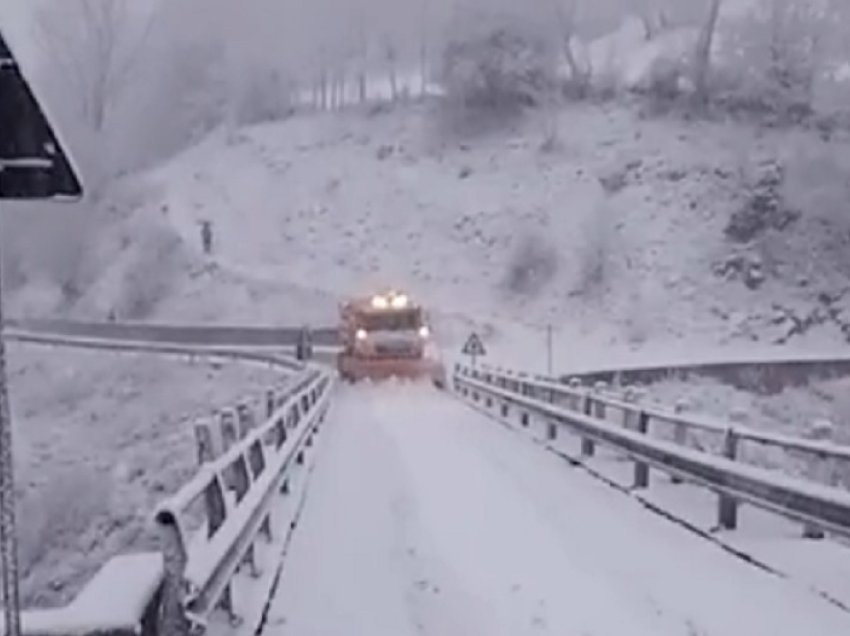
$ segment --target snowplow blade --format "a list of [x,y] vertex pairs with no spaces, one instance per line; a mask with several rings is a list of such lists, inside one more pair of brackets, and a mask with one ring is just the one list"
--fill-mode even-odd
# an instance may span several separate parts
[[343,380],[353,382],[368,380],[375,382],[394,378],[415,380],[422,379],[429,379],[437,386],[442,388],[445,384],[445,373],[442,364],[434,360],[422,358],[400,358],[396,359],[384,358],[357,358],[349,356],[340,356],[338,364],[339,373]]

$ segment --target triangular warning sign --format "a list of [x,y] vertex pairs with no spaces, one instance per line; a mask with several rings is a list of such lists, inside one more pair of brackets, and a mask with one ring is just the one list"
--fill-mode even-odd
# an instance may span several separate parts
[[476,333],[472,333],[466,342],[462,351],[463,354],[473,356],[483,356],[487,354],[480,338]]
[[16,59],[0,33],[0,199],[30,199],[79,198],[82,194],[82,188],[79,178],[51,126],[22,73]]

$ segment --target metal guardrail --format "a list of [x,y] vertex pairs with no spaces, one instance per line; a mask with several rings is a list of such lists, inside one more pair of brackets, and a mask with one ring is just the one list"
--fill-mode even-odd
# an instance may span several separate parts
[[[786,352],[775,352],[771,354],[753,355],[742,355],[721,359],[673,360],[657,364],[627,364],[603,367],[579,366],[571,371],[573,376],[578,376],[590,383],[601,381],[616,385],[650,384],[672,378],[683,379],[693,376],[710,377],[744,390],[766,394],[774,394],[789,386],[804,386],[814,379],[826,380],[850,376],[850,355],[838,353],[797,353],[790,355]],[[570,376],[564,376],[562,380],[567,381]]]
[[481,373],[515,390],[541,390],[551,392],[557,403],[567,403],[575,409],[578,402],[590,395],[603,412],[613,409],[621,413],[624,422],[638,410],[648,415],[648,425],[660,425],[670,427],[678,444],[685,445],[688,432],[695,431],[711,434],[719,438],[724,437],[731,426],[734,427],[738,441],[751,442],[766,446],[770,446],[824,460],[846,461],[850,467],[850,446],[837,444],[829,441],[808,439],[767,431],[738,422],[730,423],[714,417],[684,412],[677,408],[667,408],[654,404],[636,404],[637,395],[629,392],[615,393],[609,390],[607,383],[600,381],[590,386],[585,385],[577,378],[573,378],[566,384],[538,376],[503,371],[484,366]]
[[4,338],[8,341],[39,345],[107,351],[152,353],[194,357],[200,356],[219,357],[283,366],[295,371],[304,370],[304,363],[289,357],[283,350],[277,354],[260,350],[250,347],[192,344],[173,344],[156,342],[109,339],[33,333],[10,329],[4,331]]
[[[265,423],[252,431],[253,415],[244,419],[244,404],[230,413],[222,413],[222,427],[229,425],[227,415],[239,430],[232,437],[220,432],[218,449],[204,457],[198,474],[157,510],[156,519],[164,534],[164,551],[116,556],[108,561],[70,604],[56,609],[22,611],[22,624],[24,636],[152,636],[186,634],[193,627],[202,627],[210,610],[217,605],[228,607],[231,582],[238,568],[252,557],[254,542],[261,533],[271,536],[271,509],[275,493],[285,491],[292,466],[303,463],[304,455],[326,414],[334,381],[330,372],[280,353],[260,350],[250,345],[223,345],[122,339],[115,331],[110,338],[28,331],[8,326],[2,336],[9,340],[40,345],[223,358],[269,364],[297,373],[281,393],[270,390],[265,397]],[[205,505],[206,533],[190,538],[184,530],[186,508],[200,498]],[[201,449],[200,424],[195,432]],[[304,330],[295,330],[296,342]]]
[[[739,445],[742,440],[774,444],[837,459],[848,459],[848,449],[837,445],[789,438],[728,424],[721,426],[597,394],[588,389],[485,368],[478,370],[458,365],[455,369],[453,381],[455,391],[477,403],[483,402],[486,408],[501,407],[501,417],[507,417],[511,407],[518,410],[522,423],[527,426],[531,413],[548,421],[548,438],[556,439],[559,427],[565,427],[581,438],[581,454],[587,457],[593,456],[597,442],[622,452],[635,461],[633,487],[639,489],[648,487],[650,466],[679,479],[703,485],[719,493],[718,526],[724,529],[734,529],[737,524],[737,506],[743,501],[807,524],[807,536],[818,535],[824,530],[850,537],[850,492],[830,485],[820,484],[737,462]],[[665,421],[676,427],[693,427],[722,434],[722,455],[718,456],[650,436],[652,421]],[[623,417],[620,426],[606,419],[608,408],[620,409]]]
[[[235,622],[237,616],[231,592],[235,574],[244,563],[255,569],[254,544],[262,534],[270,541],[273,534],[271,509],[280,493],[288,491],[289,473],[294,466],[303,464],[305,451],[310,446],[327,412],[333,379],[328,372],[315,369],[305,372],[284,401],[278,405],[268,420],[215,458],[205,463],[196,476],[177,493],[161,505],[156,513],[156,521],[162,529],[165,543],[167,581],[164,603],[170,634],[194,633],[205,628],[213,609],[223,608]],[[192,537],[186,529],[187,517],[197,502],[203,503],[204,526]]]
[[[25,320],[5,320],[5,331],[96,339],[191,345],[206,345],[252,347],[291,347],[298,344],[299,336],[306,327],[263,327],[176,325],[126,322],[93,322],[47,319],[29,319]],[[314,345],[324,347],[337,346],[339,336],[337,327],[310,329],[311,339]]]

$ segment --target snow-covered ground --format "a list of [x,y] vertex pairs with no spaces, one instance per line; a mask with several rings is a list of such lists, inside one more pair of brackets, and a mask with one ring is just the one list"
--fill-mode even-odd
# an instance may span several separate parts
[[[745,504],[739,506],[738,527],[735,531],[718,531],[718,498],[716,494],[697,485],[676,483],[660,471],[650,470],[650,487],[645,490],[633,490],[634,463],[608,447],[597,447],[593,457],[581,456],[580,440],[565,429],[559,429],[556,440],[549,440],[547,422],[532,417],[528,427],[521,426],[515,414],[501,422],[518,435],[517,441],[531,441],[560,457],[566,458],[590,474],[650,509],[712,542],[726,550],[762,567],[780,577],[807,588],[817,595],[850,608],[850,545],[844,537],[832,537],[826,540],[802,540],[803,528],[801,524]],[[743,444],[738,457],[745,462],[786,472],[791,471],[798,477],[817,480],[822,479],[822,471],[813,472],[807,470],[811,463],[800,458],[790,458],[776,449],[771,452],[753,445]],[[687,442],[711,453],[712,445],[706,436],[694,435]],[[609,412],[607,416],[611,423],[622,425],[621,413]]]
[[809,590],[805,583],[768,574],[648,510],[639,503],[460,404],[420,385],[343,388],[331,420],[301,522],[295,532],[265,635],[406,634],[487,635],[549,634],[726,636],[839,635],[850,631],[850,616]]
[[[768,396],[758,395],[706,378],[695,378],[688,380],[666,380],[651,385],[648,398],[669,408],[673,403],[683,406],[689,413],[714,417],[727,421],[744,414],[747,425],[772,432],[799,437],[815,437],[817,428],[826,420],[832,424],[831,439],[840,444],[850,444],[850,401],[848,395],[849,379],[818,381],[804,387],[787,387],[780,393]],[[744,461],[811,479],[813,475],[813,467],[821,462],[809,454],[789,452],[776,447],[749,442],[741,445],[740,455]],[[850,465],[846,462],[839,462],[834,466],[836,482],[850,488]],[[691,442],[707,448],[718,448],[720,440],[715,436],[693,432]]]
[[[213,135],[197,147],[117,189],[114,220],[91,257],[109,265],[73,310],[78,316],[103,317],[113,308],[120,318],[149,317],[180,322],[335,323],[337,300],[385,285],[405,286],[431,308],[445,349],[456,351],[472,328],[481,331],[493,357],[542,370],[546,324],[553,324],[557,363],[564,368],[574,358],[601,362],[633,354],[643,359],[779,348],[772,343],[788,335],[795,320],[812,324],[787,342],[795,350],[827,349],[846,342],[834,317],[842,318],[848,268],[839,244],[847,225],[839,213],[841,145],[822,143],[801,132],[758,131],[743,125],[645,117],[624,105],[572,104],[559,113],[560,146],[553,153],[542,150],[544,124],[536,115],[484,137],[458,138],[445,132],[431,100],[369,115],[357,109],[335,114],[305,114],[280,122]],[[752,175],[765,157],[786,163],[788,199],[804,216],[787,232],[772,230],[748,245],[732,244],[723,234],[731,216],[744,205]],[[717,267],[741,256],[762,261],[767,280],[757,289],[749,289],[740,278],[717,275]],[[50,293],[30,290],[18,298],[33,314],[48,311]],[[200,223],[206,219],[214,225],[214,255],[201,254]]]
[[767,428],[779,433],[798,434],[802,431],[812,432],[815,421],[825,419],[834,423],[833,438],[840,443],[850,443],[850,381],[843,379],[817,381],[806,387],[788,387],[776,395],[757,395],[710,379],[666,380],[653,384],[651,388],[651,398],[667,405],[683,402],[689,411],[727,419],[736,411],[746,412],[751,425]]
[[118,354],[11,345],[9,358],[14,426],[17,487],[20,509],[19,528],[23,599],[29,607],[66,603],[111,555],[156,546],[150,514],[161,499],[184,483],[196,467],[193,421],[210,415],[214,409],[232,406],[244,399],[261,403],[265,389],[283,383],[281,373],[255,365],[218,365],[136,353]]

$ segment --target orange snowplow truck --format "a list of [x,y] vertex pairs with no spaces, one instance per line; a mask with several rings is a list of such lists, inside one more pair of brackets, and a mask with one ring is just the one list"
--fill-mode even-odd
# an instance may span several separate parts
[[352,383],[363,379],[378,380],[394,377],[403,378],[429,378],[440,387],[444,385],[444,373],[431,341],[431,332],[422,308],[403,293],[390,292],[363,299],[352,300],[341,305],[341,335],[342,349],[338,358],[338,368],[341,378]]

